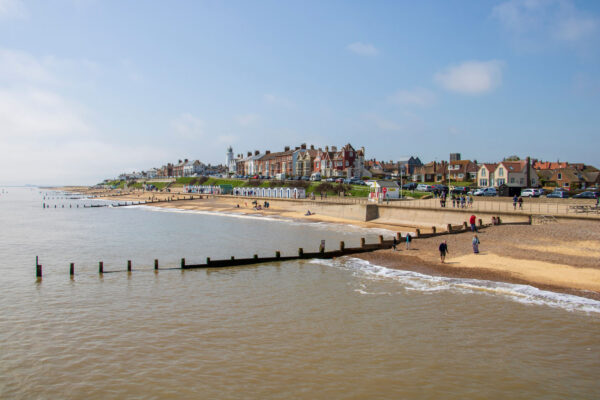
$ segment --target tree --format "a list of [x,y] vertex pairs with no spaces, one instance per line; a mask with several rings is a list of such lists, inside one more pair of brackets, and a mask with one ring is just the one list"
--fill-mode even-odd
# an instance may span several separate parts
[[504,159],[504,161],[520,161],[520,157],[519,157],[516,155],[512,155]]

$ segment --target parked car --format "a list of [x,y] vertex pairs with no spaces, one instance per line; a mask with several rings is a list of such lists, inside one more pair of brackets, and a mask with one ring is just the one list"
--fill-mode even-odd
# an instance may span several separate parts
[[317,172],[315,173],[313,173],[310,178],[311,181],[321,181],[321,174]]
[[567,198],[569,197],[567,192],[563,190],[556,190],[546,196],[548,198]]
[[537,189],[531,188],[526,188],[528,189],[523,189],[520,194],[522,198],[523,197],[530,197],[528,198],[535,197],[539,197],[540,195]]
[[306,176],[302,176],[300,179],[304,181],[309,181],[310,179],[310,177]]
[[403,185],[402,188],[404,190],[415,190],[417,188],[418,184],[415,182],[411,182]]
[[473,194],[475,196],[495,196],[498,194],[497,193],[496,189],[492,187],[487,187],[489,188],[481,188],[474,191]]
[[443,192],[448,192],[448,188],[446,185],[438,184],[434,184],[436,185],[432,185],[432,187],[434,191]]
[[595,199],[599,197],[599,192],[585,191],[583,192],[573,196],[573,198],[594,199]]
[[433,187],[431,185],[423,184],[418,184],[416,188],[417,192],[418,191],[430,192],[433,191]]
[[469,190],[469,188],[467,187],[454,187],[451,192],[453,194],[465,195],[468,194]]

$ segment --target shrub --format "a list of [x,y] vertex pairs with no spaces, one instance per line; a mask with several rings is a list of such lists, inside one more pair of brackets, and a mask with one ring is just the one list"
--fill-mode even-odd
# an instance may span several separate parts
[[252,179],[247,181],[247,186],[256,187],[260,186],[261,185],[261,181],[257,179]]
[[284,185],[284,181],[278,180],[272,180],[270,181],[269,182],[269,187],[273,188],[276,187],[283,187]]

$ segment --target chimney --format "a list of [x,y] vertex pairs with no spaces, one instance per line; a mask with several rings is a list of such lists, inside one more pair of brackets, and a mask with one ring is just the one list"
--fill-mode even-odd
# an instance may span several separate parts
[[329,150],[329,146],[327,146],[329,145],[325,146],[325,151],[328,152]]
[[301,148],[297,146],[296,145],[295,150],[299,150]]
[[286,152],[290,150],[290,147],[289,146],[285,146],[284,151]]
[[311,144],[310,149],[313,150],[315,149],[314,145]]
[[265,153],[267,155],[271,153],[270,150],[266,150]]
[[333,152],[337,152],[337,147],[336,146],[332,146],[331,149]]
[[526,159],[526,186],[528,189],[531,185],[530,165],[531,161],[531,160],[529,156]]
[[179,158],[178,163],[181,164],[182,162],[181,158],[180,160]]
[[183,160],[187,163],[188,161],[188,159]]
[[259,150],[255,150],[254,155],[256,156],[260,154]]
[[321,146],[320,148],[319,146],[318,151],[321,152],[322,150]]
[[301,144],[301,149],[302,149],[306,150],[307,146],[306,143],[302,143],[304,144]]
[[252,152],[248,151],[250,152],[247,152],[247,156],[249,157],[252,156]]

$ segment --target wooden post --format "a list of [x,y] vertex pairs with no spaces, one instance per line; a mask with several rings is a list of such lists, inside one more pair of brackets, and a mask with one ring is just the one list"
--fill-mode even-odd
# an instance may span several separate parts
[[384,239],[383,235],[379,235],[379,242],[380,246],[382,243],[383,245]]
[[127,263],[127,271],[130,272],[131,272],[132,268],[132,265],[131,260],[128,260]]
[[468,230],[468,223],[465,221],[463,224],[463,228],[464,230]]
[[258,255],[256,254],[254,254],[254,259],[258,259]]
[[342,253],[345,249],[345,243],[344,241],[340,241],[340,251],[342,251]]
[[103,274],[104,270],[103,272],[103,261],[100,261],[99,264],[99,274]]
[[181,267],[182,269],[185,268],[185,258],[182,258],[181,261]]
[[73,276],[74,274],[74,263],[70,263],[70,276]]
[[276,251],[276,257],[278,260],[281,256],[280,251]]
[[400,242],[402,241],[402,237],[401,232],[397,232],[396,235],[397,241]]
[[417,237],[417,239],[420,235],[420,229],[417,228],[415,231],[415,237]]
[[231,259],[232,261],[236,259],[235,258],[234,256],[231,256]]
[[365,247],[365,238],[361,238],[360,241],[360,247],[363,248]]
[[155,259],[154,262],[154,270],[158,270],[159,268],[159,263],[158,259]]
[[435,234],[436,234],[436,227],[434,226],[432,226],[432,233]]
[[36,263],[36,278],[42,278],[42,265]]
[[452,232],[452,226],[451,224],[447,224],[447,230],[448,232]]
[[304,253],[303,252],[303,248],[299,248],[298,251],[298,255],[299,257],[303,257]]
[[211,261],[210,257],[207,257],[206,260],[206,264],[209,265]]

